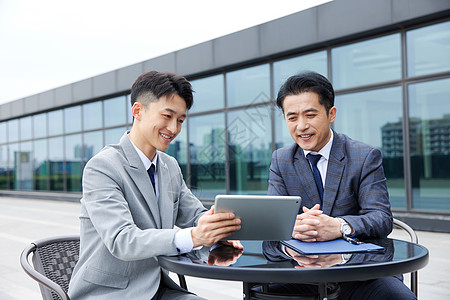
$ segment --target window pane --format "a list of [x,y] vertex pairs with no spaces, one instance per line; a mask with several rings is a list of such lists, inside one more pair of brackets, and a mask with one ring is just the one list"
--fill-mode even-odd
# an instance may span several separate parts
[[270,69],[268,64],[266,64],[231,72],[226,74],[227,96],[227,106],[239,106],[249,104],[265,102],[270,100]]
[[226,159],[225,152],[225,129],[224,113],[193,117],[189,118],[190,156],[191,172],[190,183],[192,192],[198,197],[202,199],[213,199],[218,194],[222,194],[226,193],[226,184],[225,163]]
[[172,141],[166,153],[172,156],[177,160],[182,172],[184,179],[187,180],[187,130],[188,129],[184,128],[183,129],[175,139],[176,140]]
[[121,96],[116,98],[110,99],[104,101],[104,126],[107,127],[119,125],[125,125],[127,116],[126,113],[126,96]]
[[274,116],[275,114],[274,128],[275,126],[275,148],[278,149],[292,144],[295,143],[290,134],[288,130],[286,122],[282,112],[278,107],[277,108],[276,106]]
[[0,125],[0,144],[8,142],[7,141],[7,122],[1,122]]
[[19,140],[19,123],[18,119],[13,119],[15,120],[8,121],[8,141],[11,142],[15,142]]
[[33,118],[33,122],[34,138],[39,138],[46,137],[47,135],[47,114],[43,113],[44,114],[34,115]]
[[20,144],[20,151],[16,157],[16,170],[18,185],[20,190],[33,190],[33,169],[32,160],[33,162],[32,153],[32,142],[24,142]]
[[70,133],[77,132],[81,131],[81,106],[74,106],[76,107],[72,107],[64,109],[64,115],[65,133]]
[[47,146],[47,139],[34,140],[34,178],[35,190],[48,190],[48,169]]
[[272,130],[271,129],[270,106],[262,106],[260,107],[230,112],[228,115],[228,124],[227,128],[229,135],[229,153],[230,175],[230,194],[266,194],[268,186],[268,172],[272,154],[271,141]]
[[66,181],[66,185],[67,191],[73,191],[71,192],[81,191],[82,162],[82,147],[81,134],[77,134],[73,135],[65,136],[65,159]]
[[6,145],[0,145],[0,188],[1,190],[8,189],[8,154],[8,146]]
[[19,183],[17,177],[17,170],[15,167],[17,164],[17,159],[19,156],[19,146],[18,142],[13,144],[9,144],[8,147],[8,163],[6,168],[7,170],[7,175],[9,179],[8,184],[9,184],[8,189],[14,190],[18,190],[19,188]]
[[407,32],[407,44],[408,76],[416,76],[439,72],[450,71],[450,21],[426,27],[413,30]]
[[23,140],[28,140],[32,138],[32,121],[31,117],[20,118],[20,139]]
[[191,81],[191,83],[195,92],[194,95],[194,102],[192,107],[189,113],[194,113],[199,112],[217,109],[220,109],[224,107],[224,80],[223,75],[218,75],[210,77]]
[[63,147],[63,137],[56,137],[48,139],[49,166],[50,184],[50,190],[55,191],[64,191],[64,166],[63,162],[64,158],[63,159],[64,154]]
[[410,139],[412,178],[413,208],[437,210],[439,211],[446,210],[450,210],[450,101],[450,78],[436,81],[409,85],[410,115]]
[[274,80],[274,97],[276,97],[281,86],[290,76],[297,74],[304,71],[314,71],[321,74],[326,77],[328,77],[327,66],[327,55],[325,50],[320,52],[314,53],[300,56],[276,62],[273,64]]
[[332,80],[335,89],[340,89],[363,85],[372,84],[401,78],[401,51],[400,34],[391,35],[357,43],[339,47],[332,49]]
[[89,132],[84,134],[84,148],[83,146],[84,154],[83,153],[84,158],[83,161],[86,162],[88,161],[103,148],[103,131],[95,131],[93,132]]
[[83,129],[85,130],[98,129],[102,127],[103,125],[102,101],[98,101],[96,102],[95,102],[83,105]]
[[402,118],[402,94],[400,86],[385,89],[358,93],[340,96],[336,97],[337,116],[333,126],[337,132],[346,134],[353,139],[364,142],[381,150],[383,155],[383,164],[391,203],[392,207],[402,208],[406,208],[406,196],[404,186],[403,159]]
[[133,116],[131,112],[131,96],[129,95],[127,95],[126,105],[127,107],[127,113],[128,119],[127,123],[131,125],[133,121]]
[[53,111],[48,113],[48,122],[49,126],[48,131],[50,136],[54,135],[58,135],[63,133],[63,111],[61,110],[56,110],[58,111]]
[[105,130],[105,144],[103,145],[117,144],[119,143],[121,138],[126,131],[128,129],[125,127],[120,127],[118,128],[117,128]]

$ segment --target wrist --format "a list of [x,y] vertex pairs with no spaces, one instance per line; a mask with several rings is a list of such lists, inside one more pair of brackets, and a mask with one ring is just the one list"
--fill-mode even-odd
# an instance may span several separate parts
[[339,221],[339,230],[342,238],[343,235],[344,236],[350,235],[353,231],[352,227],[344,219],[337,217],[339,218],[335,218]]

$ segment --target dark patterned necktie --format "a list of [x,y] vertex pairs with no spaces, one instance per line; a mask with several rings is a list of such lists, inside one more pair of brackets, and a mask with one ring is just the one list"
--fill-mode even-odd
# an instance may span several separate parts
[[324,191],[323,186],[321,175],[319,169],[317,168],[317,164],[321,157],[321,155],[319,154],[314,154],[308,153],[306,157],[309,161],[311,163],[313,175],[317,186],[320,197],[321,203],[320,203],[322,208],[323,195]]
[[150,168],[147,171],[148,174],[150,178],[153,188],[156,194],[155,183],[155,176],[154,178],[155,172],[155,168],[154,164],[151,164]]

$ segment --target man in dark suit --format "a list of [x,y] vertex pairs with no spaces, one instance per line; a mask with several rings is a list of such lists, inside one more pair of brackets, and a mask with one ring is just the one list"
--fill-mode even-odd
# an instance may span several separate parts
[[[277,150],[273,154],[270,169],[268,195],[298,195],[302,197],[303,208],[297,217],[292,236],[297,239],[310,242],[331,240],[345,236],[363,238],[371,238],[386,237],[392,230],[392,217],[380,150],[366,144],[354,140],[343,134],[339,134],[330,128],[336,116],[336,107],[334,107],[334,91],[330,82],[320,74],[309,72],[292,76],[281,86],[277,99],[277,106],[281,109],[294,144]],[[351,284],[342,284],[340,299],[415,299],[414,295],[396,276],[363,282],[355,282]],[[290,249],[284,248],[286,254],[293,256]],[[296,287],[301,291],[302,285]]]

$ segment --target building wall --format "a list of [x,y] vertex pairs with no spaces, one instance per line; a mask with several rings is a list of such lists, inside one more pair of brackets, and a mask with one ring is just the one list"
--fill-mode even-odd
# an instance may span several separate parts
[[[273,100],[281,83],[289,76],[301,70],[313,70],[327,76],[335,86],[338,115],[334,129],[383,150],[385,169],[392,206],[397,215],[416,220],[434,215],[445,221],[450,219],[449,123],[450,107],[450,43],[450,1],[402,1],[336,0],[330,3],[120,69],[9,103],[0,106],[0,192],[47,197],[78,197],[81,190],[81,172],[86,162],[105,145],[116,142],[131,123],[128,94],[131,85],[139,74],[147,70],[171,71],[189,77],[196,91],[194,106],[190,111],[187,124],[168,152],[178,159],[188,184],[196,195],[207,203],[220,193],[264,194],[267,188],[268,171],[272,150],[292,143],[280,113],[274,106]],[[430,228],[431,221],[418,221],[416,227]],[[432,229],[437,230],[442,226],[433,224]]]

